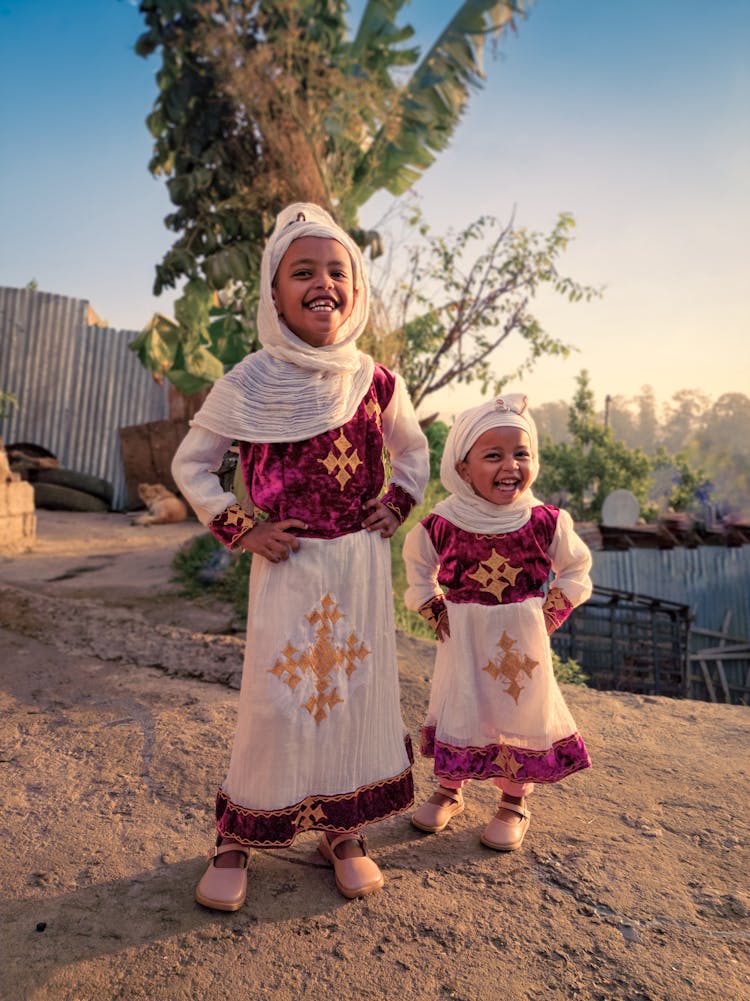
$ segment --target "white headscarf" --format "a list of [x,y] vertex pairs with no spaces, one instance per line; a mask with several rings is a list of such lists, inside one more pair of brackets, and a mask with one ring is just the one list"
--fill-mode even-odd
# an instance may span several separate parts
[[[464,530],[479,534],[501,534],[519,529],[528,521],[533,507],[541,503],[532,492],[531,487],[539,472],[537,429],[527,409],[527,396],[513,392],[461,413],[457,418],[446,439],[441,465],[441,482],[450,493],[449,497],[435,505],[433,511]],[[477,495],[469,484],[458,473],[456,465],[465,459],[471,448],[481,435],[489,429],[504,426],[516,427],[528,432],[531,449],[531,482],[521,495],[507,505],[497,505]]]
[[[293,203],[280,213],[262,256],[257,326],[262,350],[247,356],[214,386],[192,423],[231,439],[269,443],[303,440],[340,426],[352,418],[371,383],[374,370],[373,359],[357,350],[355,342],[365,328],[369,312],[369,286],[360,249],[326,211],[313,203]],[[309,236],[334,239],[343,245],[351,258],[356,296],[351,314],[338,331],[334,344],[316,348],[308,345],[293,333],[278,316],[272,293],[272,283],[280,262],[292,241]]]

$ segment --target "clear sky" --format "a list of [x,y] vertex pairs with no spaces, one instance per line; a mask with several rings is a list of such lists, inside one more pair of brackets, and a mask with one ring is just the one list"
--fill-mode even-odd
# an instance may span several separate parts
[[[457,229],[484,213],[547,231],[563,209],[576,216],[576,236],[560,267],[579,281],[606,287],[601,301],[573,304],[545,299],[538,312],[548,331],[580,349],[571,359],[545,359],[521,385],[533,403],[572,398],[577,371],[587,367],[600,406],[605,394],[634,396],[648,383],[663,401],[680,389],[698,388],[715,398],[724,392],[750,392],[750,0],[537,0],[516,33],[505,36],[495,57],[487,53],[485,89],[475,94],[450,148],[438,158],[416,189],[433,230]],[[151,143],[144,121],[155,100],[157,59],[143,61],[132,50],[144,25],[134,0],[0,0],[0,285],[23,286],[34,278],[42,290],[83,298],[114,327],[139,330],[155,310],[171,313],[172,296],[152,297],[154,267],[173,240],[161,221],[170,209],[164,183],[148,173]],[[456,7],[450,0],[414,0],[401,15],[419,28],[418,41],[428,44]],[[475,390],[446,393],[423,408],[449,414],[476,401]],[[378,221],[389,200],[379,196],[361,212],[367,226]],[[498,373],[514,368],[522,355],[511,349],[496,356]]]

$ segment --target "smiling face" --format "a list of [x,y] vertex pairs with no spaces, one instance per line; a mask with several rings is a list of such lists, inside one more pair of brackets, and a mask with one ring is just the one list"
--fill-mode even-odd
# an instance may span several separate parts
[[465,459],[456,464],[456,470],[463,480],[469,484],[477,495],[494,504],[508,505],[532,484],[533,464],[529,435],[524,429],[508,426],[488,429],[476,440]]
[[320,347],[334,343],[339,329],[352,313],[357,293],[353,286],[353,269],[351,259],[346,249],[336,239],[308,236],[293,241],[282,258],[274,278],[272,292],[278,315],[295,335],[312,347]]

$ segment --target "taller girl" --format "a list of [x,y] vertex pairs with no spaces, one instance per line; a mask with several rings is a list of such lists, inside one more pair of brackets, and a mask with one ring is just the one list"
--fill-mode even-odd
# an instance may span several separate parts
[[[249,848],[287,847],[303,831],[320,831],[318,849],[334,868],[337,887],[348,898],[378,890],[384,879],[367,851],[363,827],[406,810],[413,801],[410,742],[400,715],[388,539],[422,495],[429,472],[428,448],[401,379],[355,348],[368,317],[369,291],[360,250],[319,206],[297,202],[281,212],[262,258],[258,328],[263,350],[246,358],[215,384],[172,463],[175,480],[203,523],[228,547],[253,552],[245,658],[237,723],[229,770],[217,796],[217,845],[195,895],[201,905],[235,911],[245,900]],[[214,473],[231,441],[238,441],[242,473],[250,502],[244,510]],[[392,476],[384,494],[383,446],[390,454]]]
[[537,432],[522,394],[510,394],[460,414],[448,435],[441,464],[441,480],[451,495],[410,531],[403,546],[409,584],[405,602],[429,621],[440,639],[428,713],[422,732],[421,753],[432,758],[439,788],[413,815],[413,825],[430,832],[441,831],[464,808],[462,787],[468,779],[491,779],[502,793],[498,810],[481,835],[482,844],[500,851],[520,848],[531,817],[525,801],[536,782],[554,782],[590,764],[588,754],[554,677],[548,637],[591,592],[589,550],[575,532],[568,512],[539,502],[531,488],[539,470]]

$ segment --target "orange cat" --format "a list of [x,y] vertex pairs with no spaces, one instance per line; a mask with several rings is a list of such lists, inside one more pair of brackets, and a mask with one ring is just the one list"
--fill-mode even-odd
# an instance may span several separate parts
[[147,513],[139,515],[133,519],[133,524],[144,525],[172,523],[187,520],[188,512],[186,504],[171,491],[161,484],[140,483],[137,492],[147,508]]

